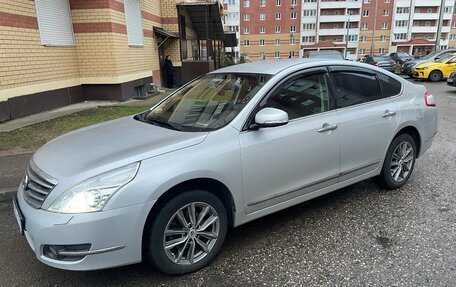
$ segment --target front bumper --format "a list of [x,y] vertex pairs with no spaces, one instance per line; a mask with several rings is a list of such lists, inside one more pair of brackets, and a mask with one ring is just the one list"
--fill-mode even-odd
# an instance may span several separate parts
[[448,78],[447,81],[447,85],[452,86],[456,86],[456,79],[452,78]]
[[[25,202],[21,184],[17,195],[18,205],[25,219],[25,228],[24,233],[30,246],[40,261],[46,264],[57,268],[69,270],[92,270],[108,268],[140,262],[142,258],[142,235],[147,216],[155,201],[106,211],[81,214],[63,214],[50,212],[40,209],[35,209]],[[90,250],[82,252],[76,261],[59,260],[53,259],[46,255],[45,246],[63,246],[86,245],[90,244]]]
[[413,75],[414,78],[421,79],[428,79],[429,75],[430,74],[426,71],[422,70],[414,70]]

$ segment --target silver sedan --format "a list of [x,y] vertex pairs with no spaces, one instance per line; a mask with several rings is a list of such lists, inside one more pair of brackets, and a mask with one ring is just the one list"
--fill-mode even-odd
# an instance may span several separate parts
[[161,271],[171,274],[182,274],[198,270],[213,260],[223,244],[228,226],[236,226],[372,177],[382,188],[395,189],[405,184],[412,174],[416,159],[428,150],[437,131],[437,112],[433,96],[423,87],[408,82],[395,75],[369,65],[345,61],[317,60],[262,61],[232,66],[212,72],[187,84],[149,110],[134,116],[130,116],[81,129],[56,138],[39,149],[32,158],[14,201],[14,209],[20,228],[39,260],[54,267],[71,270],[93,270],[135,263],[146,259]]

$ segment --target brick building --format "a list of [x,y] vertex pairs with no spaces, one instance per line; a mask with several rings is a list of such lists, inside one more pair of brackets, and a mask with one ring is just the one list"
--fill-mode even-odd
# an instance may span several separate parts
[[[238,26],[233,25],[233,30],[240,31],[240,54],[248,54],[251,61],[266,58],[282,58],[287,57],[286,51],[297,53],[301,56],[307,51],[327,49],[339,51],[351,59],[357,59],[366,54],[380,54],[403,51],[416,55],[425,55],[435,48],[442,49],[456,46],[455,0],[450,0],[224,0],[228,5],[232,5],[238,9],[227,8],[234,13],[227,15],[229,19],[237,20]],[[299,23],[296,27],[295,39],[292,41],[289,26],[294,26],[293,20]],[[287,14],[297,12],[296,19],[290,19]],[[282,45],[288,42],[297,44],[293,47]],[[438,28],[440,26],[440,39],[436,39],[439,33]],[[275,30],[279,26],[281,30]]]
[[[220,0],[205,0],[188,2],[179,0],[8,0],[0,0],[0,122],[85,100],[123,100],[142,95],[151,82],[161,87],[164,80],[162,69],[165,55],[170,55],[176,70],[176,82],[181,83],[189,80],[189,69],[194,69],[194,76],[206,72],[219,66],[213,48],[223,44],[224,34],[221,20],[224,14],[224,7]],[[205,25],[201,28],[197,18],[202,13],[208,17],[202,19]]]

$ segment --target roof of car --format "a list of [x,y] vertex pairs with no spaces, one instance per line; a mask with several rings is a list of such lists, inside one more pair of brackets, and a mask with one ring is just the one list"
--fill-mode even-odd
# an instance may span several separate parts
[[242,73],[265,74],[274,75],[285,69],[295,65],[298,65],[308,63],[327,61],[335,61],[333,60],[327,60],[320,58],[311,59],[307,58],[301,58],[297,59],[270,60],[257,61],[229,66],[212,72],[210,73]]

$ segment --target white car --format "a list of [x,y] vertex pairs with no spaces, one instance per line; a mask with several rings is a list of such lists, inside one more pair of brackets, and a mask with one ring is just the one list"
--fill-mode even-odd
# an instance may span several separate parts
[[45,145],[34,154],[14,201],[14,208],[21,230],[40,261],[54,267],[71,270],[93,270],[135,263],[147,259],[158,269],[169,274],[182,274],[200,269],[214,258],[222,246],[228,226],[236,226],[352,184],[373,177],[383,188],[394,189],[400,187],[410,178],[416,159],[428,150],[437,131],[437,112],[433,96],[424,88],[373,66],[346,61],[307,60],[262,61],[232,66],[212,72],[185,85],[149,111],[81,129],[56,138]]

